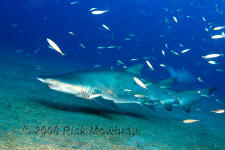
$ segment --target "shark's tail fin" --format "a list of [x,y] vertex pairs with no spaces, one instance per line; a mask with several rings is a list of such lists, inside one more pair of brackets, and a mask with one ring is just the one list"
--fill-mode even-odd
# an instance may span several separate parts
[[206,88],[208,89],[192,90],[179,92],[175,94],[175,96],[179,102],[180,106],[182,106],[183,110],[184,110],[189,113],[191,109],[191,107],[194,103],[198,101],[202,98],[204,97],[208,97],[208,93],[209,94],[213,91],[217,89],[215,88]]

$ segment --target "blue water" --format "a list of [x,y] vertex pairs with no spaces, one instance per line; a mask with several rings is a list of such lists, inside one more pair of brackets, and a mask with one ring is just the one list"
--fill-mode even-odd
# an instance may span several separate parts
[[[202,0],[191,1],[165,0],[157,0],[153,1],[145,0],[77,0],[78,4],[71,5],[69,0],[36,0],[0,1],[0,2],[0,50],[2,77],[2,89],[7,88],[13,88],[13,81],[20,81],[24,88],[29,90],[29,83],[33,86],[41,86],[35,80],[36,76],[44,74],[52,74],[68,72],[76,70],[93,69],[95,65],[100,65],[99,69],[109,69],[112,65],[114,69],[123,70],[123,65],[118,64],[117,60],[121,60],[127,66],[134,65],[140,63],[145,64],[143,76],[149,79],[157,81],[164,79],[170,76],[168,70],[158,65],[164,64],[178,70],[185,70],[192,77],[183,79],[187,81],[177,83],[177,89],[192,89],[212,87],[217,88],[210,100],[201,101],[197,106],[208,111],[208,116],[211,109],[224,108],[225,99],[224,90],[225,89],[224,78],[225,72],[216,71],[216,69],[225,70],[225,58],[221,57],[214,59],[218,64],[216,65],[209,64],[202,56],[213,53],[225,54],[225,39],[212,39],[211,36],[225,32],[225,29],[213,32],[213,28],[217,26],[224,26],[225,1],[221,0],[212,0],[208,1]],[[47,38],[52,39],[61,49],[67,55],[63,56],[53,50],[48,48]],[[105,13],[100,15],[94,15],[88,10],[95,7],[101,10],[109,10]],[[4,97],[11,96],[13,92],[26,95],[26,90],[23,94],[16,89],[10,90],[5,91]],[[148,59],[154,67],[154,71],[149,70],[145,62],[144,56]],[[99,49],[96,47],[103,46],[108,47],[115,44],[118,48],[111,48]],[[32,91],[35,98],[39,97],[40,92],[35,94],[35,87]],[[200,77],[206,82],[200,83],[196,77]],[[191,49],[190,51],[180,54],[183,49]],[[110,31],[102,27],[102,23],[109,27]],[[224,121],[224,114],[219,114],[220,119]],[[180,55],[172,54],[171,50],[177,51]],[[162,48],[166,52],[164,57],[161,52]],[[174,22],[173,15],[177,18],[178,22]],[[217,103],[214,99],[218,99],[223,103]],[[133,58],[137,58],[137,61],[129,61]],[[84,44],[85,48],[81,48],[80,44]],[[128,146],[136,146],[129,142]],[[217,128],[216,124],[209,127]],[[44,94],[51,93],[45,92],[41,97],[45,97]],[[72,31],[74,35],[67,33]],[[129,37],[132,40],[124,40]],[[138,148],[145,148],[143,145]],[[62,93],[58,96],[64,96]],[[206,146],[205,149],[211,149]],[[205,28],[209,29],[208,33]],[[225,129],[221,124],[220,127]],[[185,149],[189,149],[187,145]],[[164,45],[167,44],[168,48]]]

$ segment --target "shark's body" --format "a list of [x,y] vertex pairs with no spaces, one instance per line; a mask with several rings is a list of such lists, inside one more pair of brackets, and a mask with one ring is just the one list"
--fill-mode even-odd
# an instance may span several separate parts
[[[176,92],[170,89],[173,79],[171,78],[164,80],[159,83],[154,83],[147,80],[141,77],[140,73],[143,66],[142,65],[138,65],[131,67],[124,71],[114,71],[110,70],[94,71],[84,71],[74,72],[60,75],[41,77],[37,79],[47,84],[49,88],[62,92],[72,94],[78,97],[87,99],[92,100],[98,99],[99,96],[106,100],[109,100],[115,103],[136,103],[142,105],[153,107],[158,106],[163,106],[168,110],[172,110],[172,106],[181,106],[186,112],[190,112],[190,108],[192,104],[199,100],[204,96],[208,94],[212,89],[193,90],[180,92]],[[134,77],[140,79],[142,83],[146,85],[146,88],[141,87],[138,83],[134,81]]]

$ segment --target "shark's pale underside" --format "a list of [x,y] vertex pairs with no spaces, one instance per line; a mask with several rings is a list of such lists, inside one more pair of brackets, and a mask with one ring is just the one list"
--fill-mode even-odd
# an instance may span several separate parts
[[[148,80],[143,78],[140,73],[144,65],[139,64],[128,68],[124,71],[102,70],[85,71],[81,71],[69,73],[58,75],[38,77],[37,79],[44,83],[46,83],[50,89],[66,93],[72,94],[79,97],[89,100],[96,100],[100,98],[111,101],[116,104],[119,103],[134,103],[152,108],[157,107],[164,107],[166,110],[171,111],[173,106],[181,106],[186,112],[190,112],[191,105],[209,94],[215,88],[209,88],[196,90],[192,90],[180,91],[178,92],[171,89],[171,85],[175,79],[170,78],[157,83]],[[138,78],[147,88],[143,88],[134,81],[134,77]]]

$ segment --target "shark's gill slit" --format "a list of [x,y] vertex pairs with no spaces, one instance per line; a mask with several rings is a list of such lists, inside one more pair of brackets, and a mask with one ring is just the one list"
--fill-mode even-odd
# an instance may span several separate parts
[[89,98],[93,91],[92,87],[89,85],[82,84],[82,88],[81,93],[82,97],[84,97]]

